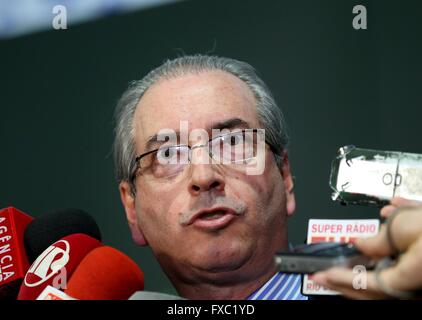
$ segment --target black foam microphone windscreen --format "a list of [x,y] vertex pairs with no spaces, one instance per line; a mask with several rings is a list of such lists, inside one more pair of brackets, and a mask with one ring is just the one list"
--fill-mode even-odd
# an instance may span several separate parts
[[64,237],[72,234],[81,233],[92,237],[100,241],[101,241],[101,233],[94,219],[89,214],[82,210],[78,209],[64,209],[35,218],[28,226],[25,231],[24,238],[24,243],[27,256],[30,263],[34,262],[37,257],[48,247],[55,242]]

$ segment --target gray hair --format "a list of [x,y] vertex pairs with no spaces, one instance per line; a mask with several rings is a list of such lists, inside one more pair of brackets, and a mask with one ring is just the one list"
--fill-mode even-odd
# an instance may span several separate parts
[[277,164],[281,167],[283,161],[281,151],[287,149],[288,139],[284,118],[282,112],[276,103],[268,87],[259,77],[252,66],[247,63],[233,59],[222,57],[202,55],[189,55],[167,61],[147,74],[143,79],[131,82],[128,88],[123,94],[117,105],[115,114],[116,122],[114,146],[114,158],[117,182],[127,181],[131,184],[132,192],[136,191],[131,178],[136,167],[135,158],[135,145],[133,120],[137,104],[148,89],[159,80],[175,78],[188,74],[219,70],[227,72],[244,81],[251,90],[256,98],[258,119],[265,130],[266,141],[275,148],[274,153]]

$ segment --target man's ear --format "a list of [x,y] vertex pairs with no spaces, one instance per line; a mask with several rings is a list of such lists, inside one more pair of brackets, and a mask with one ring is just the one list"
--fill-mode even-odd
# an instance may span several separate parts
[[125,209],[126,215],[131,232],[133,241],[137,244],[143,246],[148,244],[142,232],[142,231],[138,225],[138,218],[136,212],[135,201],[135,197],[132,192],[129,182],[121,182],[119,185],[119,189],[122,203]]
[[294,212],[296,207],[295,198],[294,191],[293,193],[294,185],[293,178],[291,172],[289,160],[288,155],[286,151],[285,152],[284,150],[282,155],[283,159],[281,165],[280,171],[283,178],[286,195],[286,200],[287,214],[288,216],[292,216]]

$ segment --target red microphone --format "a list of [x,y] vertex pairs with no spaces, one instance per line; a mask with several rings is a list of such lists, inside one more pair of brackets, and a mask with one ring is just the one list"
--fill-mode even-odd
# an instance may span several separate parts
[[68,284],[68,288],[64,292],[74,298],[82,300],[127,300],[134,292],[144,289],[144,278],[143,273],[134,261],[120,251],[108,246],[104,246],[93,250],[85,257],[75,271]]
[[29,267],[29,263],[24,248],[24,232],[27,226],[33,219],[32,217],[13,207],[9,207],[4,209],[0,210],[0,300],[7,299],[15,299],[16,297],[17,291]]
[[82,260],[93,250],[101,246],[103,244],[95,239],[84,234],[73,234],[62,238],[49,247],[36,259],[27,272],[19,292],[18,300],[35,300],[48,285],[58,288],[66,289],[67,283],[67,279],[69,279]]

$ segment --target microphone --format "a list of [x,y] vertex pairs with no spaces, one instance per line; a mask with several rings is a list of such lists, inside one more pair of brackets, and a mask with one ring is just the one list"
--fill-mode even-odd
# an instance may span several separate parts
[[140,292],[136,292],[128,299],[131,300],[188,300],[186,299],[178,296],[161,293],[156,292],[144,291],[138,291]]
[[135,292],[144,288],[144,278],[143,273],[134,261],[120,251],[108,246],[104,246],[92,250],[82,261],[73,274],[68,284],[68,287],[64,293],[76,299],[85,300],[126,300]]
[[4,209],[0,210],[0,300],[12,300],[16,299],[17,293],[27,270],[29,267],[29,262],[25,253],[24,240],[24,231],[33,218],[19,210],[13,207],[9,207]]
[[28,225],[24,235],[24,242],[27,256],[30,263],[34,262],[37,257],[48,247],[53,243],[66,236],[73,234],[82,233],[98,240],[101,242],[101,233],[94,219],[89,214],[82,210],[78,209],[65,209],[38,217]]
[[65,288],[67,284],[67,279],[70,278],[81,262],[90,252],[103,245],[98,240],[84,234],[74,234],[64,237],[51,245],[43,252],[38,257],[33,263],[26,274],[18,295],[18,300],[35,300],[49,284],[56,288]]

